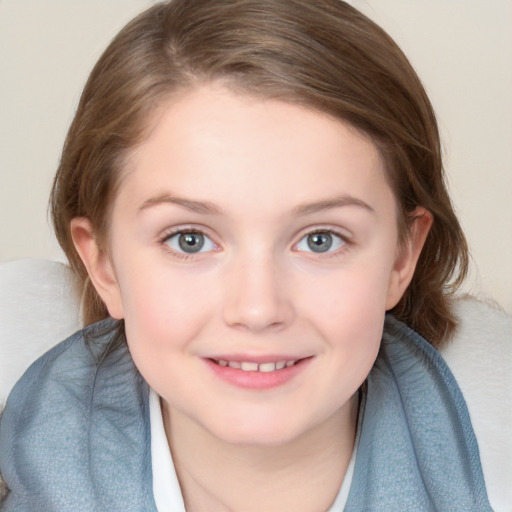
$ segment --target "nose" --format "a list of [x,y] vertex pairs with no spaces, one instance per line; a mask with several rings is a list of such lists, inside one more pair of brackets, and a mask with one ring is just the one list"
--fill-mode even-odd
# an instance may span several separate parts
[[291,323],[294,317],[294,309],[291,297],[291,291],[288,286],[286,277],[271,258],[246,258],[231,269],[224,285],[225,289],[224,320],[229,326],[253,332],[258,332],[283,329]]

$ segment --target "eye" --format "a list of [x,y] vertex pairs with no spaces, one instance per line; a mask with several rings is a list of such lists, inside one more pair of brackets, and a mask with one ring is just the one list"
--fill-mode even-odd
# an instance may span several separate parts
[[340,236],[332,232],[333,231],[318,231],[308,234],[301,239],[297,245],[297,250],[301,251],[319,253],[333,252],[343,247],[347,242]]
[[214,250],[216,246],[212,240],[207,236],[205,234],[198,231],[181,231],[167,237],[163,242],[176,252],[180,253],[193,254],[202,252],[206,252]]

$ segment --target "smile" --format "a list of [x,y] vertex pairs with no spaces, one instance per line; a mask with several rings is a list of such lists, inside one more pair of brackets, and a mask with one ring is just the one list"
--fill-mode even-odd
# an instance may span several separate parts
[[241,370],[247,372],[253,372],[268,373],[288,368],[295,365],[300,360],[281,361],[260,363],[245,361],[228,361],[220,359],[218,360],[213,360],[217,365],[224,367],[228,367]]
[[292,380],[305,371],[315,356],[293,359],[289,357],[277,356],[271,356],[261,357],[260,360],[248,360],[243,356],[229,356],[225,355],[224,357],[206,358],[204,361],[217,377],[233,386],[246,389],[259,390],[267,390],[281,386]]

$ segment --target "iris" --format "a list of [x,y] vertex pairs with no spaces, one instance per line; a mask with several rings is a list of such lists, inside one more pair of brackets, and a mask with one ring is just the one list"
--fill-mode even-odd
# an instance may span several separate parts
[[197,253],[203,248],[205,240],[204,236],[200,233],[183,233],[179,235],[178,242],[179,246],[184,252],[191,253]]
[[308,247],[314,252],[321,253],[328,251],[332,246],[333,242],[333,238],[331,234],[327,232],[319,232],[308,235],[307,240]]

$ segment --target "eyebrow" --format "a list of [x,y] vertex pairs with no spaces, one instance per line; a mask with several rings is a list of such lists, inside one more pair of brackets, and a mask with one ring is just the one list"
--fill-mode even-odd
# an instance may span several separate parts
[[165,193],[151,198],[147,200],[139,207],[138,212],[139,213],[149,208],[163,204],[167,204],[176,205],[196,213],[203,214],[211,214],[218,215],[222,213],[221,209],[212,203],[205,201],[199,201],[187,199],[169,194]]
[[294,209],[294,215],[307,215],[320,212],[331,209],[349,206],[356,206],[375,214],[375,210],[368,204],[362,200],[348,195],[345,195],[310,203],[306,203],[298,206]]
[[[222,211],[219,207],[212,203],[207,201],[200,201],[187,199],[170,194],[166,193],[147,199],[138,210],[139,213],[149,208],[163,204],[168,204],[175,205],[200,214],[221,215]],[[309,215],[331,209],[349,206],[357,206],[375,214],[375,210],[367,203],[357,198],[347,195],[337,197],[300,205],[293,209],[293,214],[299,216]]]

